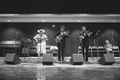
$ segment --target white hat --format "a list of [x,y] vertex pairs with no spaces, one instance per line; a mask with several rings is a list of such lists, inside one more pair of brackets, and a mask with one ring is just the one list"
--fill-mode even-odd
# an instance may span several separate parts
[[46,31],[44,29],[40,29],[36,31],[39,33],[42,32],[43,33]]

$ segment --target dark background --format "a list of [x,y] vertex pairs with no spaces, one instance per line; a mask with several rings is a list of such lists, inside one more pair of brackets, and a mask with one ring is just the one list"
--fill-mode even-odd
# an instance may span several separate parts
[[[78,41],[77,37],[82,26],[86,26],[87,30],[93,32],[93,35],[92,33],[90,40],[89,38],[90,44],[88,45],[92,46],[97,44],[96,43],[97,36],[95,35],[98,30],[100,30],[99,34],[98,35],[98,42],[99,40],[98,44],[102,46],[106,43],[104,42],[107,38],[114,47],[116,45],[120,47],[120,36],[119,38],[120,34],[120,28],[119,30],[120,23],[0,23],[0,40],[12,40],[16,38],[15,36],[17,32],[19,32],[18,35],[17,39],[20,40],[22,39],[20,38],[28,38],[32,40],[33,42],[33,37],[37,34],[37,30],[41,28],[45,29],[46,30],[45,34],[48,36],[49,40],[47,41],[47,45],[56,45],[54,38],[55,33],[59,30],[61,25],[65,25],[66,29],[69,30],[70,30],[69,38],[67,39],[66,48],[66,54],[64,55],[70,56],[74,53],[77,53],[79,44],[79,39]],[[55,27],[51,27],[54,25],[55,25]],[[34,44],[32,43],[31,43],[32,45]]]
[[79,14],[83,13],[92,14],[120,14],[120,9],[119,11],[120,6],[119,4],[119,0],[63,0],[65,1],[61,0],[22,0],[24,1],[20,0],[19,1],[13,0],[1,0],[0,3],[0,12],[1,14],[5,14],[6,12],[6,14],[10,13],[10,14],[14,13],[19,14],[32,14],[39,13],[37,14],[43,13],[44,15],[44,13],[61,14],[74,14],[79,13]]

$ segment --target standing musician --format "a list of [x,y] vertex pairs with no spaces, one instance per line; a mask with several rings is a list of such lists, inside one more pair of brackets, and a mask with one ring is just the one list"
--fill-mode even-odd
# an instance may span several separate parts
[[39,29],[41,30],[37,30],[38,33],[34,38],[37,45],[36,46],[37,51],[38,55],[39,58],[41,54],[46,54],[46,42],[48,39],[47,35],[43,34],[45,33],[45,30],[43,29]]
[[[85,61],[88,62],[88,54],[89,42],[90,34],[91,36],[92,32],[86,31],[86,27],[84,26],[82,26],[82,30],[80,32],[78,37],[77,37],[80,41],[81,45],[82,44],[81,48],[82,46],[82,50],[83,56]],[[86,50],[86,55],[85,53]]]
[[[61,30],[57,32],[54,37],[55,37],[55,40],[57,44],[58,48],[58,61],[59,61],[62,62],[64,61],[65,48],[66,44],[66,38],[70,37],[68,35],[69,31],[66,31],[65,26],[63,24],[60,29]],[[61,57],[62,57],[62,61],[61,61]]]

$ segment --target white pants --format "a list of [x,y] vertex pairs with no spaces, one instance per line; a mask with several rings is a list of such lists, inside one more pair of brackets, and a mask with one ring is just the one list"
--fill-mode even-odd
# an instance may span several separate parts
[[42,43],[38,43],[37,46],[36,45],[38,55],[42,54],[46,54],[46,42],[40,42]]

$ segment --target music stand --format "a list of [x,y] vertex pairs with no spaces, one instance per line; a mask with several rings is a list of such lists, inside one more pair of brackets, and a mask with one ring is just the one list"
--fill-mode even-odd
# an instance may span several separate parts
[[29,38],[21,38],[21,39],[24,43],[24,47],[23,50],[24,48],[23,54],[24,52],[24,62],[25,60],[25,53],[28,53],[28,57],[29,55],[28,51],[29,49],[27,47],[27,43],[32,42]]

